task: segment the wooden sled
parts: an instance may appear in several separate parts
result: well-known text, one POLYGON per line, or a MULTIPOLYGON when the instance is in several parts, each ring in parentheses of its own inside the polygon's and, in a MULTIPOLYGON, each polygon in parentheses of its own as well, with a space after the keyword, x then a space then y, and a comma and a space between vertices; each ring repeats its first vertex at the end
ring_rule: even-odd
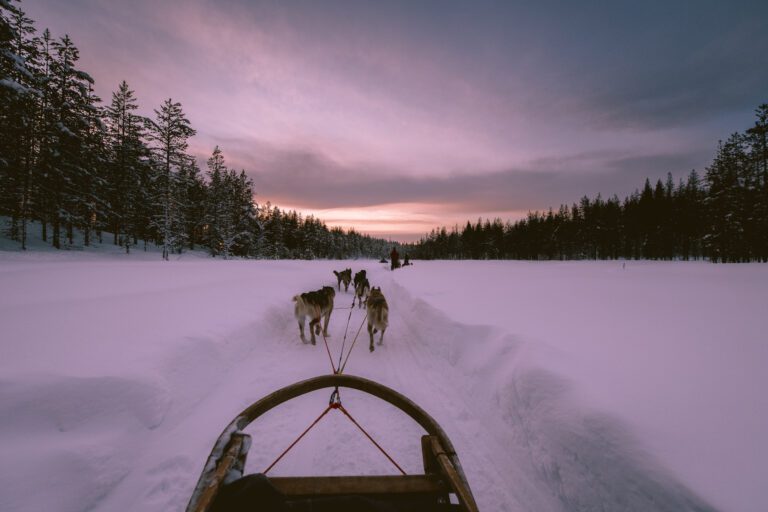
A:
POLYGON ((251 436, 242 432, 249 424, 268 411, 281 404, 302 395, 324 388, 346 388, 355 389, 377 397, 397 407, 417 422, 427 433, 421 437, 424 474, 412 475, 368 476, 260 477, 287 500, 333 499, 351 496, 369 498, 385 504, 393 510, 401 510, 398 504, 405 504, 402 509, 412 510, 415 503, 428 504, 419 510, 451 510, 474 512, 478 510, 457 455, 450 440, 438 423, 416 404, 396 391, 373 381, 355 376, 335 374, 308 379, 288 386, 274 392, 249 406, 228 425, 217 440, 206 463, 186 509, 187 512, 209 512, 220 490, 226 485, 242 479, 247 455, 251 444, 251 436))

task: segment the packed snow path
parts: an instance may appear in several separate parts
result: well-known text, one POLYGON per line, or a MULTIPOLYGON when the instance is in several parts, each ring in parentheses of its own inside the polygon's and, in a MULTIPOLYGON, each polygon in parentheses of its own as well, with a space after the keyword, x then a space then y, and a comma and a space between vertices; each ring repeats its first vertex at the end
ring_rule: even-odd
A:
MULTIPOLYGON (((469 283, 448 296, 440 296, 462 264, 423 264, 394 273, 373 262, 227 262, 203 260, 168 263, 127 260, 9 260, 0 263, 3 295, 0 299, 5 356, 0 363, 0 446, 7 457, 0 473, 0 510, 178 510, 184 507, 216 435, 241 409, 275 389, 331 370, 321 337, 317 347, 300 343, 290 296, 336 282, 331 269, 367 268, 372 285, 382 287, 390 307, 390 325, 382 345, 370 354, 364 325, 345 372, 374 379, 408 396, 434 416, 452 438, 481 510, 713 510, 713 505, 693 491, 652 455, 620 416, 586 406, 562 368, 572 360, 558 348, 516 333, 512 303, 534 292, 521 289, 508 296, 512 281, 469 283), (479 304, 488 316, 507 299, 509 315, 493 323, 474 310, 479 304)), ((396 470, 340 413, 332 412, 271 471, 276 475, 394 474, 396 470)), ((397 409, 362 393, 342 389, 343 404, 408 472, 421 472, 420 429, 397 409)), ((247 471, 262 471, 324 409, 330 392, 320 391, 280 406, 255 422, 247 431, 254 436, 247 471)), ((352 298, 338 291, 328 341, 337 361, 352 298)), ((364 310, 355 308, 350 319, 347 348, 364 318, 364 310)))

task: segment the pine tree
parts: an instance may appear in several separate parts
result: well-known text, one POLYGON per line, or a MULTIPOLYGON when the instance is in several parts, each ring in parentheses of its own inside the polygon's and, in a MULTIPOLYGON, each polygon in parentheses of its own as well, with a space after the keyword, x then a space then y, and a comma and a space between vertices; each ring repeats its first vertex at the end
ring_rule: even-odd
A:
POLYGON ((742 137, 738 134, 734 134, 724 143, 720 143, 716 157, 711 166, 707 168, 706 177, 708 188, 708 195, 705 203, 708 211, 708 231, 705 237, 708 251, 713 261, 732 262, 740 260, 744 232, 741 189, 740 182, 740 167, 744 164, 746 157, 744 151, 742 137))
POLYGON ((154 110, 157 119, 152 122, 149 137, 154 143, 154 160, 153 158, 155 189, 155 212, 152 224, 158 231, 163 250, 162 258, 168 261, 170 252, 181 251, 186 239, 183 205, 179 204, 177 197, 179 187, 178 178, 179 171, 187 162, 188 139, 196 133, 183 112, 180 102, 174 103, 169 97, 158 110, 154 110))
POLYGON ((752 209, 750 223, 750 239, 753 249, 755 258, 764 262, 768 261, 768 104, 762 104, 756 110, 756 120, 754 125, 746 130, 746 142, 749 147, 750 163, 749 194, 752 209))
POLYGON ((36 152, 35 140, 37 100, 39 93, 36 69, 38 54, 33 23, 22 10, 8 3, 0 3, 0 213, 11 215, 10 237, 20 241, 22 249, 26 249, 27 223, 32 214, 31 200, 36 152))
POLYGON ((99 231, 99 220, 105 218, 108 206, 105 199, 106 195, 107 154, 105 144, 106 133, 104 124, 102 123, 103 111, 98 105, 101 100, 93 92, 93 84, 88 81, 88 90, 84 113, 86 121, 81 154, 86 171, 79 186, 83 194, 79 213, 80 222, 78 226, 82 230, 84 246, 90 246, 93 230, 99 231))
POLYGON ((208 182, 205 207, 206 242, 209 248, 211 255, 216 256, 223 250, 223 241, 225 226, 221 225, 225 222, 224 214, 226 197, 225 186, 225 178, 228 171, 221 149, 217 145, 207 162, 208 170, 208 182))
POLYGON ((250 255, 255 253, 254 243, 255 239, 254 233, 256 229, 256 214, 257 208, 253 199, 254 194, 252 181, 248 177, 243 169, 238 176, 232 172, 233 188, 233 211, 235 231, 234 242, 234 248, 237 254, 244 256, 250 255))
POLYGON ((84 226, 91 191, 92 169, 87 168, 88 136, 91 119, 95 112, 94 104, 96 100, 91 93, 92 78, 86 73, 77 69, 75 65, 80 53, 66 34, 61 40, 49 42, 54 54, 45 58, 50 58, 50 76, 48 82, 50 90, 50 104, 45 115, 44 127, 46 142, 44 146, 46 152, 41 158, 45 163, 43 171, 45 176, 43 192, 46 196, 47 214, 53 224, 53 247, 61 248, 61 233, 64 228, 70 246, 73 242, 74 228, 84 226))
POLYGON ((190 250, 194 250, 196 243, 203 243, 202 231, 204 223, 206 200, 205 185, 195 158, 189 156, 184 165, 180 168, 179 181, 179 191, 178 200, 181 205, 185 226, 186 240, 190 250))
POLYGON ((139 227, 143 219, 139 212, 140 204, 143 199, 141 192, 143 167, 147 165, 148 149, 144 141, 147 120, 135 113, 138 108, 137 99, 125 80, 119 84, 117 91, 112 93, 111 105, 105 109, 105 118, 107 130, 106 136, 108 152, 108 168, 106 194, 109 207, 108 223, 113 235, 113 243, 123 245, 128 253, 133 242, 137 239, 139 227))

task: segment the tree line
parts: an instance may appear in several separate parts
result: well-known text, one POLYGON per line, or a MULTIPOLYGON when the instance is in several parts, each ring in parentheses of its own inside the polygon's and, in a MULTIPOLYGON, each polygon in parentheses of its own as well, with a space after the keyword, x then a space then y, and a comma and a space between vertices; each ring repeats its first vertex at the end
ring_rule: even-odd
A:
POLYGON ((580 202, 543 212, 529 212, 526 218, 510 223, 499 219, 469 222, 463 227, 433 229, 411 249, 413 257, 428 259, 513 259, 536 260, 611 259, 708 259, 714 262, 768 262, 768 147, 766 140, 768 129, 768 103, 757 107, 755 124, 742 133, 735 133, 719 144, 713 161, 702 180, 695 170, 675 184, 670 173, 664 182, 658 180, 653 186, 647 178, 642 189, 621 200, 616 196, 604 200, 599 193, 595 198, 583 197, 580 202))
POLYGON ((106 106, 94 93, 92 76, 78 68, 79 51, 68 35, 55 39, 47 29, 38 35, 32 19, 8 0, 0 0, 0 215, 8 217, 7 234, 26 250, 30 222, 40 222, 43 240, 58 249, 73 245, 77 232, 86 247, 109 236, 108 242, 124 247, 125 251, 154 244, 160 247, 164 258, 187 249, 206 248, 212 255, 275 258, 344 258, 362 256, 378 257, 387 253, 389 242, 338 228, 329 229, 323 222, 311 216, 304 218, 295 211, 285 212, 269 204, 261 207, 254 203, 253 184, 244 171, 236 171, 227 167, 221 148, 214 148, 203 173, 188 149, 188 140, 196 134, 179 103, 168 98, 149 118, 137 114, 139 106, 133 90, 123 80, 106 106))

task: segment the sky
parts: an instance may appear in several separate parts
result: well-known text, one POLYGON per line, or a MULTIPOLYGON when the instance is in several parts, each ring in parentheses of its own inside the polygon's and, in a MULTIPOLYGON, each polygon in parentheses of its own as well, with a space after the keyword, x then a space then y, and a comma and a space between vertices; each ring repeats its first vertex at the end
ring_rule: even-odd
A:
POLYGON ((413 241, 436 226, 460 224, 482 217, 516 220, 531 211, 573 203, 584 195, 627 196, 646 180, 685 177, 692 168, 703 174, 721 140, 752 125, 756 106, 768 101, 768 2, 762 1, 465 1, 418 1, 85 0, 25 0, 20 4, 41 30, 48 27, 55 37, 68 33, 80 50, 80 66, 96 80, 96 92, 107 102, 122 79, 135 91, 143 114, 150 116, 167 97, 180 102, 197 133, 189 147, 202 164, 218 144, 231 168, 245 169, 255 185, 256 201, 316 215, 328 223, 402 241, 413 241))

